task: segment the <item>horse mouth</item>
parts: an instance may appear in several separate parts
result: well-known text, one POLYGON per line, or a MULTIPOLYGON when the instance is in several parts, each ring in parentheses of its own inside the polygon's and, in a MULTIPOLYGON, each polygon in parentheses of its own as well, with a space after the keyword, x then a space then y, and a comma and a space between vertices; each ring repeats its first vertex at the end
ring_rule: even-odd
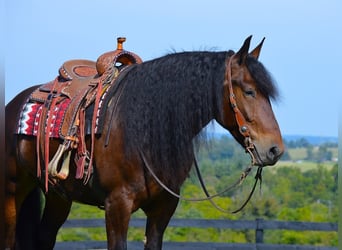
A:
POLYGON ((246 151, 250 154, 251 160, 252 165, 255 166, 263 167, 267 166, 271 166, 277 163, 283 153, 278 147, 274 146, 271 147, 266 153, 262 154, 261 155, 255 146, 251 149, 250 149, 246 151))

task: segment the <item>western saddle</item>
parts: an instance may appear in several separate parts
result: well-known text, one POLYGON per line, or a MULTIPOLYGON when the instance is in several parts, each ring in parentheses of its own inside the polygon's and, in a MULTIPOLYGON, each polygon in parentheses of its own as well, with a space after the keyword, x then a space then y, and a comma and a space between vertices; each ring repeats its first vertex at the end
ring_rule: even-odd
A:
POLYGON ((87 183, 91 175, 95 134, 96 118, 101 96, 106 89, 113 85, 118 75, 130 65, 143 63, 141 58, 134 53, 123 49, 123 44, 127 38, 119 37, 117 40, 117 49, 103 54, 99 57, 96 62, 88 60, 70 60, 63 63, 59 70, 59 74, 55 80, 41 86, 32 93, 29 101, 42 103, 42 110, 40 114, 37 136, 37 154, 38 158, 37 175, 41 176, 40 158, 42 153, 45 164, 45 187, 47 192, 49 176, 54 180, 67 178, 69 173, 69 164, 72 149, 77 149, 75 160, 77 167, 76 178, 84 179, 84 183, 87 183), (49 163, 49 129, 52 125, 50 112, 55 109, 58 104, 66 100, 70 102, 64 114, 59 131, 59 135, 63 142, 59 146, 59 148, 49 163), (87 150, 85 142, 85 110, 90 104, 94 105, 91 130, 91 148, 90 152, 87 150))

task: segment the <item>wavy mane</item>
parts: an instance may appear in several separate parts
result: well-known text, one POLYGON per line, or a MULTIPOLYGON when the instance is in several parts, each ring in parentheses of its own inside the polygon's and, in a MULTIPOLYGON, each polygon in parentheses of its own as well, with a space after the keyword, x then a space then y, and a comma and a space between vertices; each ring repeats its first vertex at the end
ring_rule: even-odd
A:
MULTIPOLYGON (((138 147, 148 155, 157 173, 164 181, 178 179, 171 177, 180 172, 187 173, 193 161, 193 139, 201 130, 207 124, 216 116, 221 114, 222 97, 225 68, 225 60, 234 53, 230 52, 187 52, 171 54, 139 65, 130 71, 125 78, 125 90, 120 98, 119 115, 123 125, 127 154, 135 153, 138 147)), ((252 61, 253 70, 258 72, 260 65, 252 61)))

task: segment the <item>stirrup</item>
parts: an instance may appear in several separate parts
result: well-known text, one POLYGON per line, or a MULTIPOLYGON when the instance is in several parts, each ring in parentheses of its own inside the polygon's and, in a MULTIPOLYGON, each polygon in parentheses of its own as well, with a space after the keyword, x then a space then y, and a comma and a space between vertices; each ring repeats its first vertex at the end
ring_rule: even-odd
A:
POLYGON ((64 180, 68 177, 69 173, 69 165, 71 153, 70 149, 65 155, 65 152, 69 149, 69 145, 67 144, 62 144, 60 145, 59 145, 58 149, 53 158, 49 163, 48 166, 48 172, 50 176, 55 177, 59 179, 64 180), (58 162, 59 163, 62 156, 63 156, 63 161, 61 169, 59 171, 57 170, 58 166, 58 162))

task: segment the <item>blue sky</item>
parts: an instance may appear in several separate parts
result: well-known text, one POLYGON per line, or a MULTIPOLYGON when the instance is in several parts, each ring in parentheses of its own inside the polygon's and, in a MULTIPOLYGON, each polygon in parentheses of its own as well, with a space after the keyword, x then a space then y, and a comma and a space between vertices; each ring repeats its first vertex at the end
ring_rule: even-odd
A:
POLYGON ((146 60, 162 56, 171 51, 196 50, 238 50, 247 36, 253 35, 252 47, 257 45, 264 36, 266 38, 260 59, 276 80, 281 93, 281 100, 273 105, 274 110, 283 134, 294 135, 338 136, 338 114, 341 109, 342 83, 340 79, 342 51, 341 47, 342 41, 342 0, 314 0, 308 1, 288 0, 284 1, 262 0, 237 1, 217 0, 208 1, 194 0, 153 1, 75 0, 46 1, 40 0, 12 0, 5 3, 6 10, 5 71, 5 103, 9 101, 22 90, 32 85, 47 82, 55 78, 59 66, 66 60, 80 58, 95 60, 99 55, 116 47, 116 36, 126 36, 125 49, 133 51, 146 60))

